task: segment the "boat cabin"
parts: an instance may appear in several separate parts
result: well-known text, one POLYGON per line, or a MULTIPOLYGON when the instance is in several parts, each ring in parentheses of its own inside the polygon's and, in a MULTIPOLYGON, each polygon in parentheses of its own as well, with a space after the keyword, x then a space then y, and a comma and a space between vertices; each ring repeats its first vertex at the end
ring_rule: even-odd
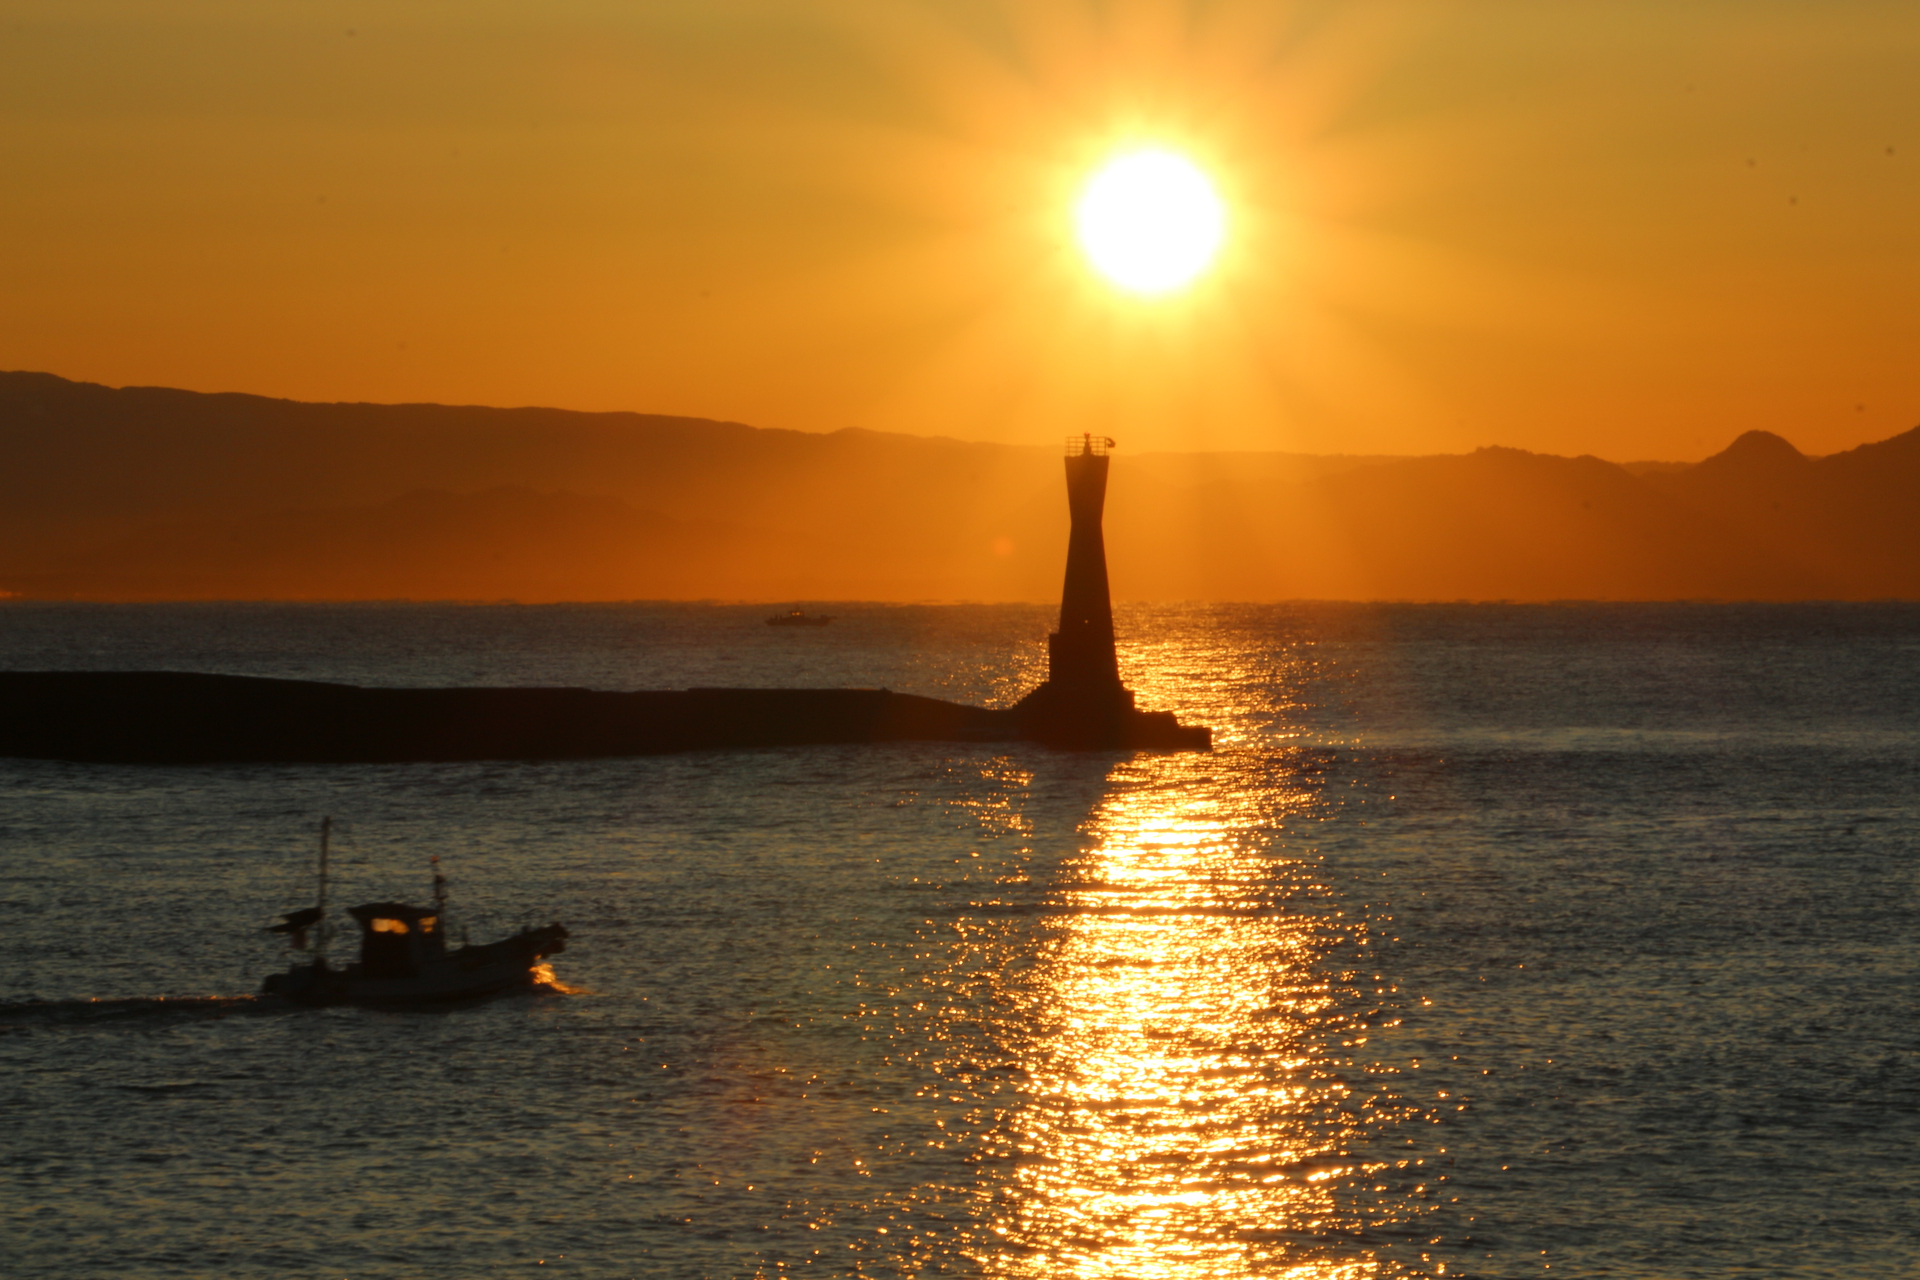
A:
POLYGON ((445 955, 445 943, 437 910, 384 901, 354 907, 349 912, 363 928, 360 969, 364 976, 398 978, 415 976, 421 964, 445 955))

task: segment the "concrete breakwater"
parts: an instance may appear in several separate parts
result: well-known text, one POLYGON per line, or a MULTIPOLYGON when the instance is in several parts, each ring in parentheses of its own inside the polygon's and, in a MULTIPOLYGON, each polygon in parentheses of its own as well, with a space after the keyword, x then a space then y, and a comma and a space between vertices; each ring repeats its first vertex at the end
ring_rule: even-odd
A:
MULTIPOLYGON (((882 689, 696 689, 673 691, 612 692, 573 688, 370 688, 328 683, 194 672, 0 672, 0 755, 96 762, 176 764, 223 762, 368 762, 575 759, 710 749, 898 741, 1037 741, 1063 746, 1095 745, 1061 736, 1051 722, 1015 709, 991 710, 882 689)), ((1133 712, 1120 717, 1098 745, 1171 749, 1205 748, 1208 731, 1178 726, 1171 714, 1133 712)))

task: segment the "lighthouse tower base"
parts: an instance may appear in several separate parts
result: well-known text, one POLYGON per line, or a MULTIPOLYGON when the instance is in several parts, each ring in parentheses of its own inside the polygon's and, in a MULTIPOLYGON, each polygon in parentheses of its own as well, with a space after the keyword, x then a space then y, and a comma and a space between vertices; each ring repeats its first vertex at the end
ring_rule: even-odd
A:
POLYGON ((1049 680, 1028 693, 1012 710, 1023 738, 1063 749, 1080 750, 1117 749, 1210 750, 1213 736, 1209 727, 1181 725, 1172 712, 1141 711, 1135 707, 1133 693, 1117 682, 1108 688, 1065 685, 1049 680))

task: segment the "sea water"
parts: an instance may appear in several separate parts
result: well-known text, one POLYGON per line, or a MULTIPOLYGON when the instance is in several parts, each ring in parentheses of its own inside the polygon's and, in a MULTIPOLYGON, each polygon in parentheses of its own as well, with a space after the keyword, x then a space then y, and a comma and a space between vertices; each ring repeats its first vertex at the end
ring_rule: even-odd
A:
MULTIPOLYGON (((1915 1017, 1920 908, 1920 608, 1908 605, 1304 606, 1123 608, 1122 670, 1143 704, 1215 728, 1211 754, 1067 753, 1015 744, 818 747, 559 763, 154 767, 0 760, 0 1273, 8 1276, 1161 1277, 1920 1275, 1920 1036, 1915 1017), (573 933, 545 992, 439 1012, 287 1009, 251 994, 288 956, 263 925, 309 901, 320 817, 335 817, 334 902, 427 898, 431 854, 451 880, 453 930, 481 941, 552 919, 573 933)), ((1042 675, 1045 609, 808 605, 839 615, 824 629, 766 628, 763 609, 714 606, 54 606, 0 606, 0 668, 218 671, 395 685, 872 686, 1004 706, 1042 675)))

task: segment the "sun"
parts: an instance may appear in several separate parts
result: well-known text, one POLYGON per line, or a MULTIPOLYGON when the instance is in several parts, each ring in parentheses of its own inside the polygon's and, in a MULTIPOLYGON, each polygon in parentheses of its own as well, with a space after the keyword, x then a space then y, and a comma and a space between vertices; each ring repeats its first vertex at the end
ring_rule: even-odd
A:
POLYGON ((1142 295, 1163 294, 1190 283, 1210 265, 1225 238, 1226 210, 1205 173, 1188 158, 1166 150, 1147 149, 1126 153, 1107 162, 1089 179, 1076 206, 1075 219, 1080 242, 1096 270, 1120 288, 1142 295))

